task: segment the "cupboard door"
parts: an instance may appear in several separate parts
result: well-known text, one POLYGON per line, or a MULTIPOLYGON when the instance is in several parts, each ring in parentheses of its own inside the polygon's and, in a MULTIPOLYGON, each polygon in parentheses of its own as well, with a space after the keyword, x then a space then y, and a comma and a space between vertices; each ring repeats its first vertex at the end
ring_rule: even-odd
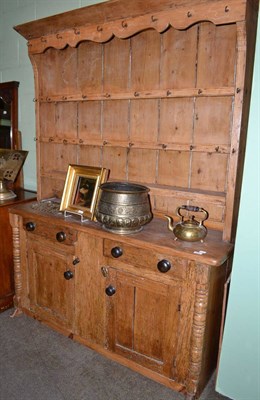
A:
POLYGON ((154 281, 120 271, 113 268, 109 268, 109 274, 106 291, 107 297, 107 345, 108 349, 168 377, 174 378, 174 365, 177 347, 177 339, 179 320, 180 308, 181 286, 173 281, 169 284, 162 283, 154 281))
POLYGON ((37 317, 67 329, 71 329, 73 326, 74 300, 74 274, 73 257, 70 247, 64 246, 61 249, 57 246, 51 246, 48 242, 41 239, 41 243, 36 240, 28 240, 28 260, 30 310, 35 313, 37 317))

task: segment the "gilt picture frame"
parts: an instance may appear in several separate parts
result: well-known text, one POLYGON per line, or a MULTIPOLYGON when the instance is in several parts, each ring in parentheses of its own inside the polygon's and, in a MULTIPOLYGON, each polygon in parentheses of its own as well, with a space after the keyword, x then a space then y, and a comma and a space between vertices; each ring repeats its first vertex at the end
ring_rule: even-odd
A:
POLYGON ((109 171, 105 168, 69 164, 60 206, 60 211, 63 211, 67 213, 77 214, 87 219, 94 220, 95 213, 99 192, 99 186, 107 180, 109 171))

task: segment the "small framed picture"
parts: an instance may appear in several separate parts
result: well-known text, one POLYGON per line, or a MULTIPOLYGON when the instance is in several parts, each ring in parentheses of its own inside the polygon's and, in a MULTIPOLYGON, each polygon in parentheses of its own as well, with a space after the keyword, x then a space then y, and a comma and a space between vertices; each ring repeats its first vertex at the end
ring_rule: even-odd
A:
POLYGON ((100 185, 106 181, 108 176, 108 170, 104 168, 78 165, 69 165, 66 178, 61 202, 60 211, 67 211, 87 218, 93 220, 98 198, 99 190, 100 185))

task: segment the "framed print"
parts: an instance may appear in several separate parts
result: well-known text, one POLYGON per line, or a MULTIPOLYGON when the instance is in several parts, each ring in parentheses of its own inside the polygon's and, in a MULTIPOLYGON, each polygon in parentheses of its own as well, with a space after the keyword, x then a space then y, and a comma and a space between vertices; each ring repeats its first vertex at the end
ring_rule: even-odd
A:
POLYGON ((60 211, 64 211, 83 216, 89 219, 93 220, 98 198, 99 190, 100 185, 106 181, 108 176, 108 170, 104 168, 78 165, 69 165, 66 178, 61 202, 60 211))

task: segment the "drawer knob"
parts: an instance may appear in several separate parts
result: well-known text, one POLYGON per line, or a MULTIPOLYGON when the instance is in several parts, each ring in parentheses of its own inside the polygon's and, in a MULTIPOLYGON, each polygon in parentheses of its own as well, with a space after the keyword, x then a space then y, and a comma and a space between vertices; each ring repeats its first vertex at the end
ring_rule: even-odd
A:
POLYGON ((25 226, 27 231, 34 231, 36 226, 36 224, 34 222, 30 221, 31 222, 27 222, 25 226))
POLYGON ((73 278, 73 272, 69 270, 68 270, 64 272, 64 278, 67 280, 69 280, 73 278))
POLYGON ((56 234, 56 238, 58 242, 62 242, 66 240, 66 233, 61 231, 56 234))
POLYGON ((108 296, 112 296, 116 293, 116 289, 111 285, 109 285, 105 290, 105 291, 108 296))
POLYGON ((111 254, 114 258, 118 258, 123 255, 123 250, 119 247, 118 246, 113 248, 112 247, 111 254))
POLYGON ((163 273, 164 273, 168 272, 171 268, 171 264, 168 260, 162 259, 164 260, 159 261, 157 265, 158 270, 163 273))

